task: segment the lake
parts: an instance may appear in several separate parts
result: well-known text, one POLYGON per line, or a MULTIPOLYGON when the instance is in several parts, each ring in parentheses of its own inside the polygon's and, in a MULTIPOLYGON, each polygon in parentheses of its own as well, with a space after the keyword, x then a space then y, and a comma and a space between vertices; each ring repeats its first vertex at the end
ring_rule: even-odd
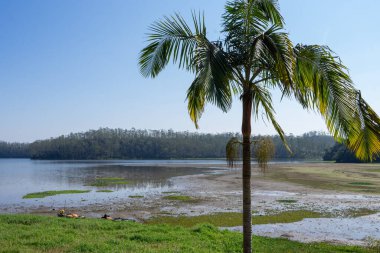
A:
POLYGON ((225 164, 225 160, 151 160, 147 161, 139 160, 85 161, 43 161, 24 159, 0 159, 0 212, 15 212, 19 210, 28 211, 24 208, 35 208, 41 206, 81 206, 93 203, 103 203, 123 197, 134 195, 160 194, 163 192, 180 190, 183 186, 174 184, 170 179, 174 177, 204 173, 214 173, 217 168, 204 168, 200 164, 225 164), (43 198, 29 199, 23 199, 24 195, 34 192, 50 191, 51 190, 91 190, 87 193, 57 195, 43 198), (92 186, 101 178, 119 178, 129 182, 126 184, 112 183, 106 186, 92 186), (96 192, 99 190, 111 190, 114 192, 96 192))

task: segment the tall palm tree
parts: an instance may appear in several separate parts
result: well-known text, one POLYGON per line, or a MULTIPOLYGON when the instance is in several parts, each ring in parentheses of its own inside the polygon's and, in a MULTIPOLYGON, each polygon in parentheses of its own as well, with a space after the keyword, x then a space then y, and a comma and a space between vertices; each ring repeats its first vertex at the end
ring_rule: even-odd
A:
POLYGON ((284 22, 279 10, 277 0, 236 0, 227 3, 222 17, 223 27, 221 34, 222 39, 213 41, 208 39, 203 15, 193 13, 193 30, 179 14, 164 18, 151 26, 147 46, 141 51, 139 63, 142 75, 155 78, 171 60, 182 68, 195 73, 195 78, 187 91, 188 112, 198 129, 198 120, 201 116, 207 103, 212 103, 226 113, 230 108, 235 94, 242 102, 242 126, 243 166, 242 170, 243 182, 243 216, 244 252, 251 252, 252 229, 251 224, 251 116, 257 117, 262 110, 285 144, 284 132, 276 120, 272 101, 271 90, 279 88, 284 97, 295 99, 305 108, 319 111, 325 120, 329 130, 338 141, 346 143, 360 159, 371 160, 380 153, 380 119, 354 87, 345 67, 337 56, 326 46, 298 44, 294 47, 283 27, 284 22))

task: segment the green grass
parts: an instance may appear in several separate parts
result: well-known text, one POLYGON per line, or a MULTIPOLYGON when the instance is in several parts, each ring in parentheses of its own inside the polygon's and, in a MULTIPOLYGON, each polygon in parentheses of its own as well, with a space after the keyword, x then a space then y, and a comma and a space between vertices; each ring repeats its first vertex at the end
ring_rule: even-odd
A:
POLYGON ((58 191, 49 191, 39 192, 29 193, 23 196, 23 199, 38 198, 42 198, 46 197, 51 196, 62 194, 72 194, 87 193, 91 191, 89 190, 60 190, 58 191))
POLYGON ((297 200, 287 199, 280 199, 275 201, 278 201, 276 202, 288 204, 294 203, 297 203, 298 201, 297 200))
POLYGON ((111 190, 97 190, 96 192, 110 193, 114 191, 111 190))
MULTIPOLYGON (((228 212, 224 213, 218 213, 205 215, 195 216, 179 216, 175 217, 171 216, 161 216, 152 218, 146 221, 147 224, 168 224, 182 226, 187 227, 191 227, 198 224, 204 223, 208 223, 218 227, 227 227, 238 226, 242 225, 242 213, 232 212, 228 212)), ((252 216, 252 223, 256 224, 289 223, 299 221, 305 218, 318 218, 324 216, 320 213, 310 211, 298 210, 296 211, 289 211, 271 215, 260 216, 256 215, 252 216)))
MULTIPOLYGON (((0 252, 26 252, 30 253, 45 252, 56 253, 81 252, 104 253, 110 252, 115 253, 128 252, 159 253, 172 253, 176 252, 187 253, 193 252, 206 253, 242 253, 242 234, 237 232, 221 231, 211 225, 199 225, 192 228, 164 225, 146 225, 133 222, 116 222, 99 219, 67 219, 52 217, 25 215, 0 215, 0 252)), ((283 239, 275 239, 253 236, 253 243, 254 253, 283 253, 287 252, 298 253, 312 253, 343 252, 369 253, 377 251, 360 247, 330 245, 325 243, 304 244, 283 239)))
POLYGON ((117 185, 121 185, 130 184, 131 182, 124 179, 125 178, 111 177, 106 177, 102 178, 96 178, 94 182, 90 183, 89 186, 104 187, 104 186, 117 185))
POLYGON ((166 196, 162 198, 164 199, 177 201, 188 202, 197 202, 200 200, 189 196, 179 195, 169 195, 171 196, 166 196))
POLYGON ((144 198, 144 196, 140 195, 130 195, 129 198, 144 198))

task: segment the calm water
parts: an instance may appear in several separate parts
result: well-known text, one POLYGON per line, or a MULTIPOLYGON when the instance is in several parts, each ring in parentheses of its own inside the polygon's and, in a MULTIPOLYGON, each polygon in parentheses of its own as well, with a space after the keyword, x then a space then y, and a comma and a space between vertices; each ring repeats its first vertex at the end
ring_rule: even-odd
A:
POLYGON ((213 173, 216 169, 206 169, 201 167, 197 168, 196 164, 224 164, 225 162, 221 160, 194 160, 174 161, 176 160, 138 161, 35 161, 27 159, 0 159, 0 212, 7 212, 19 208, 45 206, 52 206, 72 205, 77 206, 108 201, 112 199, 116 199, 120 196, 139 195, 156 194, 160 194, 165 191, 172 191, 181 190, 182 186, 173 184, 169 178, 179 176, 203 173, 213 173), (71 190, 92 190, 88 193, 59 195, 47 197, 39 199, 25 199, 21 198, 27 193, 54 190, 71 190), (96 178, 102 178, 104 177, 113 177, 124 178, 132 183, 125 185, 116 185, 103 187, 87 186, 94 182, 96 178), (105 189, 114 190, 110 193, 100 193, 95 191, 105 189), (175 166, 175 164, 181 164, 181 166, 175 166))

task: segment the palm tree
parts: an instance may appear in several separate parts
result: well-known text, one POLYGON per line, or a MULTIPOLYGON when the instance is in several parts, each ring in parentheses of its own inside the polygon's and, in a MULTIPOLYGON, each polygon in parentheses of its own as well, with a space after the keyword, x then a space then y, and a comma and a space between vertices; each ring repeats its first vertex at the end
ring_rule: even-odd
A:
MULTIPOLYGON (((242 101, 243 113, 242 119, 243 179, 243 240, 244 252, 251 252, 252 229, 251 224, 251 116, 257 117, 262 110, 286 145, 283 131, 275 118, 275 113, 272 103, 271 90, 280 89, 284 97, 295 99, 306 109, 318 110, 325 120, 328 128, 337 141, 346 143, 360 159, 371 160, 380 152, 380 119, 354 87, 345 67, 328 47, 316 45, 293 45, 284 29, 284 22, 279 10, 277 0, 237 0, 226 3, 222 26, 221 39, 213 41, 208 39, 203 15, 193 13, 193 30, 179 14, 164 18, 151 26, 147 45, 141 52, 139 62, 142 76, 155 78, 171 60, 182 68, 195 73, 195 78, 187 91, 188 112, 198 129, 198 120, 201 116, 207 103, 214 104, 226 113, 230 108, 235 95, 242 101)), ((231 141, 235 144, 240 141, 231 141)))

